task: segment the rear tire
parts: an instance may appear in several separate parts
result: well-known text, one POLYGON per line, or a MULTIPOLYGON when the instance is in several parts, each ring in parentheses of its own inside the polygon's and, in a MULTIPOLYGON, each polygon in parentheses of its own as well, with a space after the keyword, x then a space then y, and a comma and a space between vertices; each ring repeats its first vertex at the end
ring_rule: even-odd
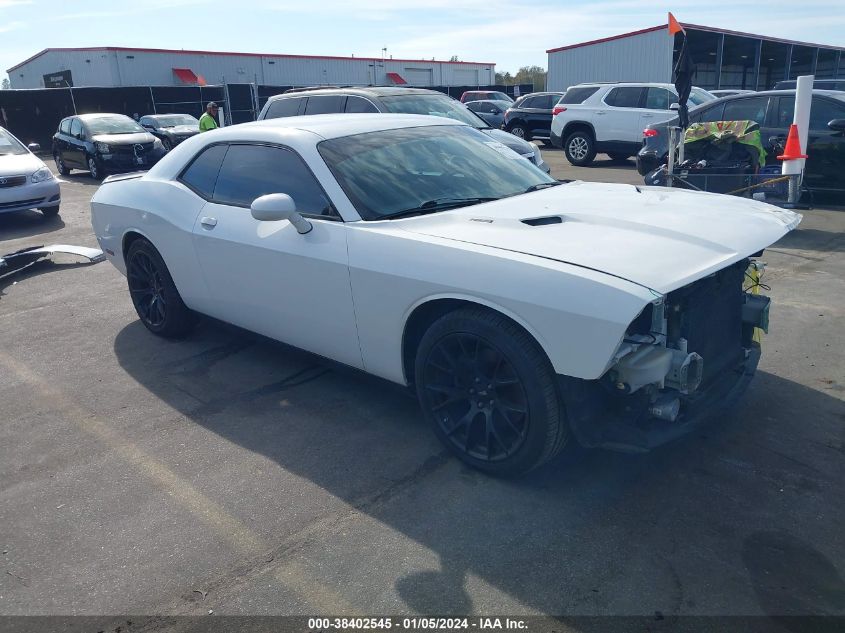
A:
POLYGON ((416 389, 420 405, 438 437, 452 453, 468 465, 490 474, 504 476, 524 473, 546 462, 559 453, 566 443, 569 433, 559 398, 554 371, 545 353, 527 332, 501 314, 482 308, 464 308, 444 315, 432 324, 423 336, 417 351, 415 366, 416 389))
POLYGON ((60 153, 54 153, 54 160, 58 173, 63 176, 67 176, 71 173, 71 169, 66 166, 60 153))
POLYGON ((185 336, 192 330, 196 322, 196 316, 183 302, 162 257, 151 243, 145 239, 139 238, 130 245, 126 255, 127 282, 134 307, 142 323, 154 334, 168 338, 177 338, 185 336))
POLYGON ((54 205, 56 206, 44 207, 39 209, 45 218, 52 218, 58 216, 60 211, 60 205, 54 205))
POLYGON ((595 142, 590 132, 585 130, 578 130, 568 135, 564 143, 563 148, 567 159, 573 166, 587 166, 592 163, 596 155, 595 142))

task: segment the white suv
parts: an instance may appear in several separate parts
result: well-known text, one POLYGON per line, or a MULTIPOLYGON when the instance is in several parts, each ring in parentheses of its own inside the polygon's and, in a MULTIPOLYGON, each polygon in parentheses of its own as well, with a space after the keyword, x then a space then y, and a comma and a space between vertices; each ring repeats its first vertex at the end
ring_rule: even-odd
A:
MULTIPOLYGON (((590 83, 570 87, 554 108, 550 139, 553 145, 563 149, 570 163, 577 166, 585 166, 591 164, 597 152, 607 153, 613 160, 623 161, 637 153, 642 144, 642 131, 646 126, 673 118, 675 114, 669 107, 679 99, 673 84, 655 83, 590 83)), ((690 108, 717 98, 704 90, 694 87, 689 98, 690 108)))

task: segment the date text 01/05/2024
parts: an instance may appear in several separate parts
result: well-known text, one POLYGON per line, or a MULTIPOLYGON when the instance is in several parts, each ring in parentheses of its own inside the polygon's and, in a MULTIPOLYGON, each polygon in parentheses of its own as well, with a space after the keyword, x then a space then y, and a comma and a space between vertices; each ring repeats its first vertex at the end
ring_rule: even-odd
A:
POLYGON ((413 617, 400 618, 382 617, 358 617, 354 618, 308 618, 308 630, 314 633, 325 631, 396 629, 405 630, 449 630, 468 629, 491 630, 526 630, 528 627, 525 621, 521 619, 490 617, 461 618, 413 617))

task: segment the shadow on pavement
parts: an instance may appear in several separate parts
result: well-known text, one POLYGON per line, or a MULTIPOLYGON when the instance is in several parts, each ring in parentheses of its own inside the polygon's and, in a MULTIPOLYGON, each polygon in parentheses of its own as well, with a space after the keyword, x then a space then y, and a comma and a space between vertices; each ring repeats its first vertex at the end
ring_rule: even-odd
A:
POLYGON ((721 613, 820 614, 842 613, 843 581, 830 559, 843 561, 841 476, 845 449, 841 428, 845 421, 843 401, 765 372, 759 372, 739 408, 696 433, 646 455, 635 456, 599 451, 586 452, 571 464, 558 461, 519 480, 497 480, 459 466, 434 439, 411 397, 381 380, 328 364, 313 355, 207 320, 192 337, 177 343, 157 339, 137 321, 120 330, 113 347, 121 366, 141 385, 186 416, 186 424, 200 424, 228 441, 275 461, 280 467, 310 481, 358 510, 436 553, 440 570, 407 569, 394 586, 407 607, 421 613, 466 614, 475 609, 466 583, 472 574, 528 607, 547 613, 585 614, 708 613, 721 608, 721 613), (788 603, 778 599, 783 593, 797 597, 788 603))
MULTIPOLYGON (((3 241, 35 236, 45 235, 65 228, 65 223, 60 216, 45 217, 41 212, 34 210, 14 212, 0 214, 0 257, 9 251, 3 247, 3 241)), ((43 242, 37 242, 32 245, 43 245, 43 242)), ((11 251, 20 250, 14 247, 11 251)))

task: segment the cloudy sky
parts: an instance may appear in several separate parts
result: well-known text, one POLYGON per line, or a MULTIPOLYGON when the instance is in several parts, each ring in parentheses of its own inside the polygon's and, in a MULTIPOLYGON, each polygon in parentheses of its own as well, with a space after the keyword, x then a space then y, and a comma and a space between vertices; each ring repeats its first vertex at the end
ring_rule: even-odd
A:
POLYGON ((0 0, 0 77, 9 68, 46 47, 122 46, 303 54, 380 56, 382 47, 395 57, 449 59, 453 54, 466 61, 495 62, 498 71, 514 71, 522 65, 547 65, 546 49, 662 24, 669 9, 681 21, 816 43, 845 46, 845 2, 841 0, 764 1, 724 0, 675 0, 671 3, 626 0, 365 0, 355 3, 348 0, 140 0, 132 3, 121 0, 0 0))

